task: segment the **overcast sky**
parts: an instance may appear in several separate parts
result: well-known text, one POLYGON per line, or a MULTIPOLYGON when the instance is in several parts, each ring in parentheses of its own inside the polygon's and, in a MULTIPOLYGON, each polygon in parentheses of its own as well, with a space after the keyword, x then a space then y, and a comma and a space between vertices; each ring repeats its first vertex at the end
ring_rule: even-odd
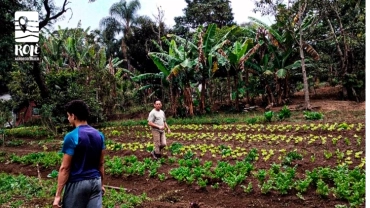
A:
MULTIPOLYGON (((120 0, 97 0, 92 3, 88 3, 88 0, 71 0, 69 6, 73 11, 69 11, 64 15, 65 19, 56 23, 56 25, 60 25, 62 29, 67 27, 71 28, 76 27, 79 20, 81 20, 82 27, 86 28, 90 26, 90 30, 98 29, 100 20, 104 17, 109 16, 109 9, 112 4, 120 0), (73 17, 69 20, 71 16, 73 17)), ((164 16, 166 25, 171 27, 175 24, 174 17, 183 15, 183 10, 186 6, 185 0, 140 0, 141 8, 138 12, 139 15, 146 15, 153 19, 153 15, 157 15, 157 6, 161 6, 165 14, 164 16)), ((258 14, 253 13, 254 4, 252 0, 231 0, 231 5, 234 16, 234 21, 239 24, 244 22, 248 22, 248 16, 256 17, 267 24, 271 24, 273 20, 272 18, 264 17, 263 18, 258 14)))

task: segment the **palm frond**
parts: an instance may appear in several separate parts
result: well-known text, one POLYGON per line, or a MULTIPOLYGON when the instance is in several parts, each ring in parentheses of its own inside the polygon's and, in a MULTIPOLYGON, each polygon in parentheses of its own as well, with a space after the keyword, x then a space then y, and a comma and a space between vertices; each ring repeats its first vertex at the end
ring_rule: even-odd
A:
POLYGON ((252 48, 240 59, 239 63, 239 67, 240 69, 244 67, 244 62, 246 62, 252 55, 256 53, 259 48, 260 48, 261 44, 257 43, 259 44, 257 44, 252 48))
POLYGON ((272 36, 275 39, 280 43, 284 42, 283 41, 283 39, 279 33, 268 25, 256 18, 252 17, 247 17, 251 20, 258 25, 268 30, 268 31, 272 36))
POLYGON ((158 88, 162 87, 160 85, 156 84, 150 84, 142 86, 141 87, 135 90, 134 95, 140 92, 141 91, 148 89, 158 88))
POLYGON ((248 68, 253 69, 253 70, 261 72, 262 70, 261 66, 255 63, 248 61, 249 62, 245 62, 245 66, 248 68))
POLYGON ((130 75, 131 78, 133 76, 136 75, 129 70, 125 68, 117 68, 117 70, 121 70, 121 71, 126 73, 130 75))
POLYGON ((160 53, 165 53, 165 52, 161 46, 156 42, 158 41, 152 40, 151 40, 154 46, 158 49, 160 53))
POLYGON ((163 78, 163 74, 157 73, 143 73, 145 74, 141 74, 136 76, 131 77, 132 80, 136 82, 138 82, 146 80, 161 79, 163 78))
POLYGON ((284 79, 287 75, 288 71, 286 69, 282 68, 283 69, 279 69, 276 73, 277 77, 280 79, 284 79))
POLYGON ((190 47, 191 50, 197 50, 197 46, 195 44, 188 40, 174 34, 167 34, 167 37, 170 38, 171 38, 180 43, 180 44, 185 46, 186 47, 190 47))
MULTIPOLYGON (((296 69, 301 67, 301 60, 298 60, 296 61, 292 64, 285 67, 284 68, 288 70, 291 69, 296 69)), ((305 67, 313 67, 314 65, 310 63, 309 64, 309 59, 307 59, 305 63, 305 67)))
POLYGON ((211 49, 212 42, 214 38, 216 31, 216 24, 213 23, 213 24, 208 25, 207 32, 206 30, 205 36, 203 41, 204 49, 204 50, 207 55, 211 49))

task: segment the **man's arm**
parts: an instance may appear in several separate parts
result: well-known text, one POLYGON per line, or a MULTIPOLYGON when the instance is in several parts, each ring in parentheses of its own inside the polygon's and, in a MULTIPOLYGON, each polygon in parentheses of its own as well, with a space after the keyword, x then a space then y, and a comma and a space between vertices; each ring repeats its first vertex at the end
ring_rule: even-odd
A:
POLYGON ((166 127, 168 131, 168 133, 171 133, 171 131, 168 125, 167 126, 167 122, 164 122, 165 129, 166 127))
POLYGON ((101 181, 103 194, 105 193, 104 182, 103 184, 105 175, 104 164, 104 160, 105 150, 103 149, 101 153, 100 161, 99 166, 99 170, 101 177, 101 181))
POLYGON ((69 177, 70 169, 72 161, 72 156, 68 155, 69 154, 64 154, 63 156, 62 163, 59 170, 58 177, 58 182, 57 189, 53 205, 53 207, 61 207, 59 206, 61 199, 61 195, 64 187, 67 182, 69 177))

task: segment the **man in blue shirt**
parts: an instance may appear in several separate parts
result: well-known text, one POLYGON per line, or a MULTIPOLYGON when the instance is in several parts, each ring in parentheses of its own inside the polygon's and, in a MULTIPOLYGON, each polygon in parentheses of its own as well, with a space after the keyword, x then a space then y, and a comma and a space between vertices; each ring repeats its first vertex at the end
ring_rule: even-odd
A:
POLYGON ((53 203, 53 207, 76 208, 82 207, 85 208, 98 208, 102 207, 102 196, 105 191, 103 183, 104 173, 104 154, 105 150, 104 137, 102 133, 87 124, 87 120, 89 115, 89 110, 87 105, 81 100, 73 100, 65 106, 67 113, 69 123, 77 128, 65 135, 62 151, 64 153, 58 176, 58 183, 55 198, 53 203), (63 200, 60 199, 64 188, 63 200))

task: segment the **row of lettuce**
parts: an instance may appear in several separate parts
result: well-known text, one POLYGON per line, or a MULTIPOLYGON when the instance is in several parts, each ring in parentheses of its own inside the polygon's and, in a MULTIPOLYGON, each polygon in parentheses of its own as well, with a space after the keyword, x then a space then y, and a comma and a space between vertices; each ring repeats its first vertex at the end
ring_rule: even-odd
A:
MULTIPOLYGON (((278 132, 282 133, 303 131, 307 131, 334 132, 348 131, 361 132, 365 130, 365 123, 347 123, 343 122, 341 123, 319 123, 297 124, 230 124, 226 123, 222 124, 177 124, 171 125, 171 130, 176 132, 189 131, 199 131, 203 132, 208 131, 216 132, 220 131, 243 132, 254 132, 267 133, 278 132)), ((0 134, 3 134, 7 137, 11 137, 20 138, 24 137, 37 138, 53 138, 53 136, 62 136, 70 129, 69 127, 59 128, 59 135, 52 134, 47 128, 39 126, 32 126, 30 127, 22 127, 7 129, 0 129, 0 134)), ((139 135, 146 134, 149 130, 149 126, 147 125, 147 121, 145 121, 140 124, 130 125, 113 126, 98 128, 107 136, 111 136, 134 135, 132 134, 139 135)))
MULTIPOLYGON (((115 177, 136 176, 146 177, 162 181, 168 180, 169 178, 174 179, 181 183, 198 186, 204 189, 211 188, 216 189, 227 186, 232 190, 242 190, 247 194, 254 192, 259 192, 263 194, 274 193, 282 195, 291 194, 295 194, 299 199, 304 199, 305 193, 313 191, 321 197, 326 198, 330 195, 349 203, 352 206, 359 206, 363 204, 365 199, 365 172, 363 168, 357 167, 351 169, 345 164, 337 165, 334 167, 316 167, 311 170, 303 170, 297 166, 296 161, 302 159, 302 155, 295 151, 288 152, 284 158, 280 163, 274 163, 270 164, 270 168, 257 168, 255 163, 259 155, 257 149, 251 149, 243 160, 225 161, 219 161, 215 164, 211 161, 204 161, 198 158, 193 154, 185 154, 182 158, 170 157, 157 160, 153 160, 149 158, 145 158, 141 161, 134 155, 122 157, 115 156, 111 157, 107 156, 105 166, 107 174, 115 177), (168 166, 173 167, 167 172, 162 172, 161 166, 168 166)), ((8 155, 5 153, 0 153, 0 163, 17 163, 33 165, 38 165, 50 169, 58 167, 61 160, 61 154, 54 152, 40 152, 19 156, 14 154, 8 155)))

